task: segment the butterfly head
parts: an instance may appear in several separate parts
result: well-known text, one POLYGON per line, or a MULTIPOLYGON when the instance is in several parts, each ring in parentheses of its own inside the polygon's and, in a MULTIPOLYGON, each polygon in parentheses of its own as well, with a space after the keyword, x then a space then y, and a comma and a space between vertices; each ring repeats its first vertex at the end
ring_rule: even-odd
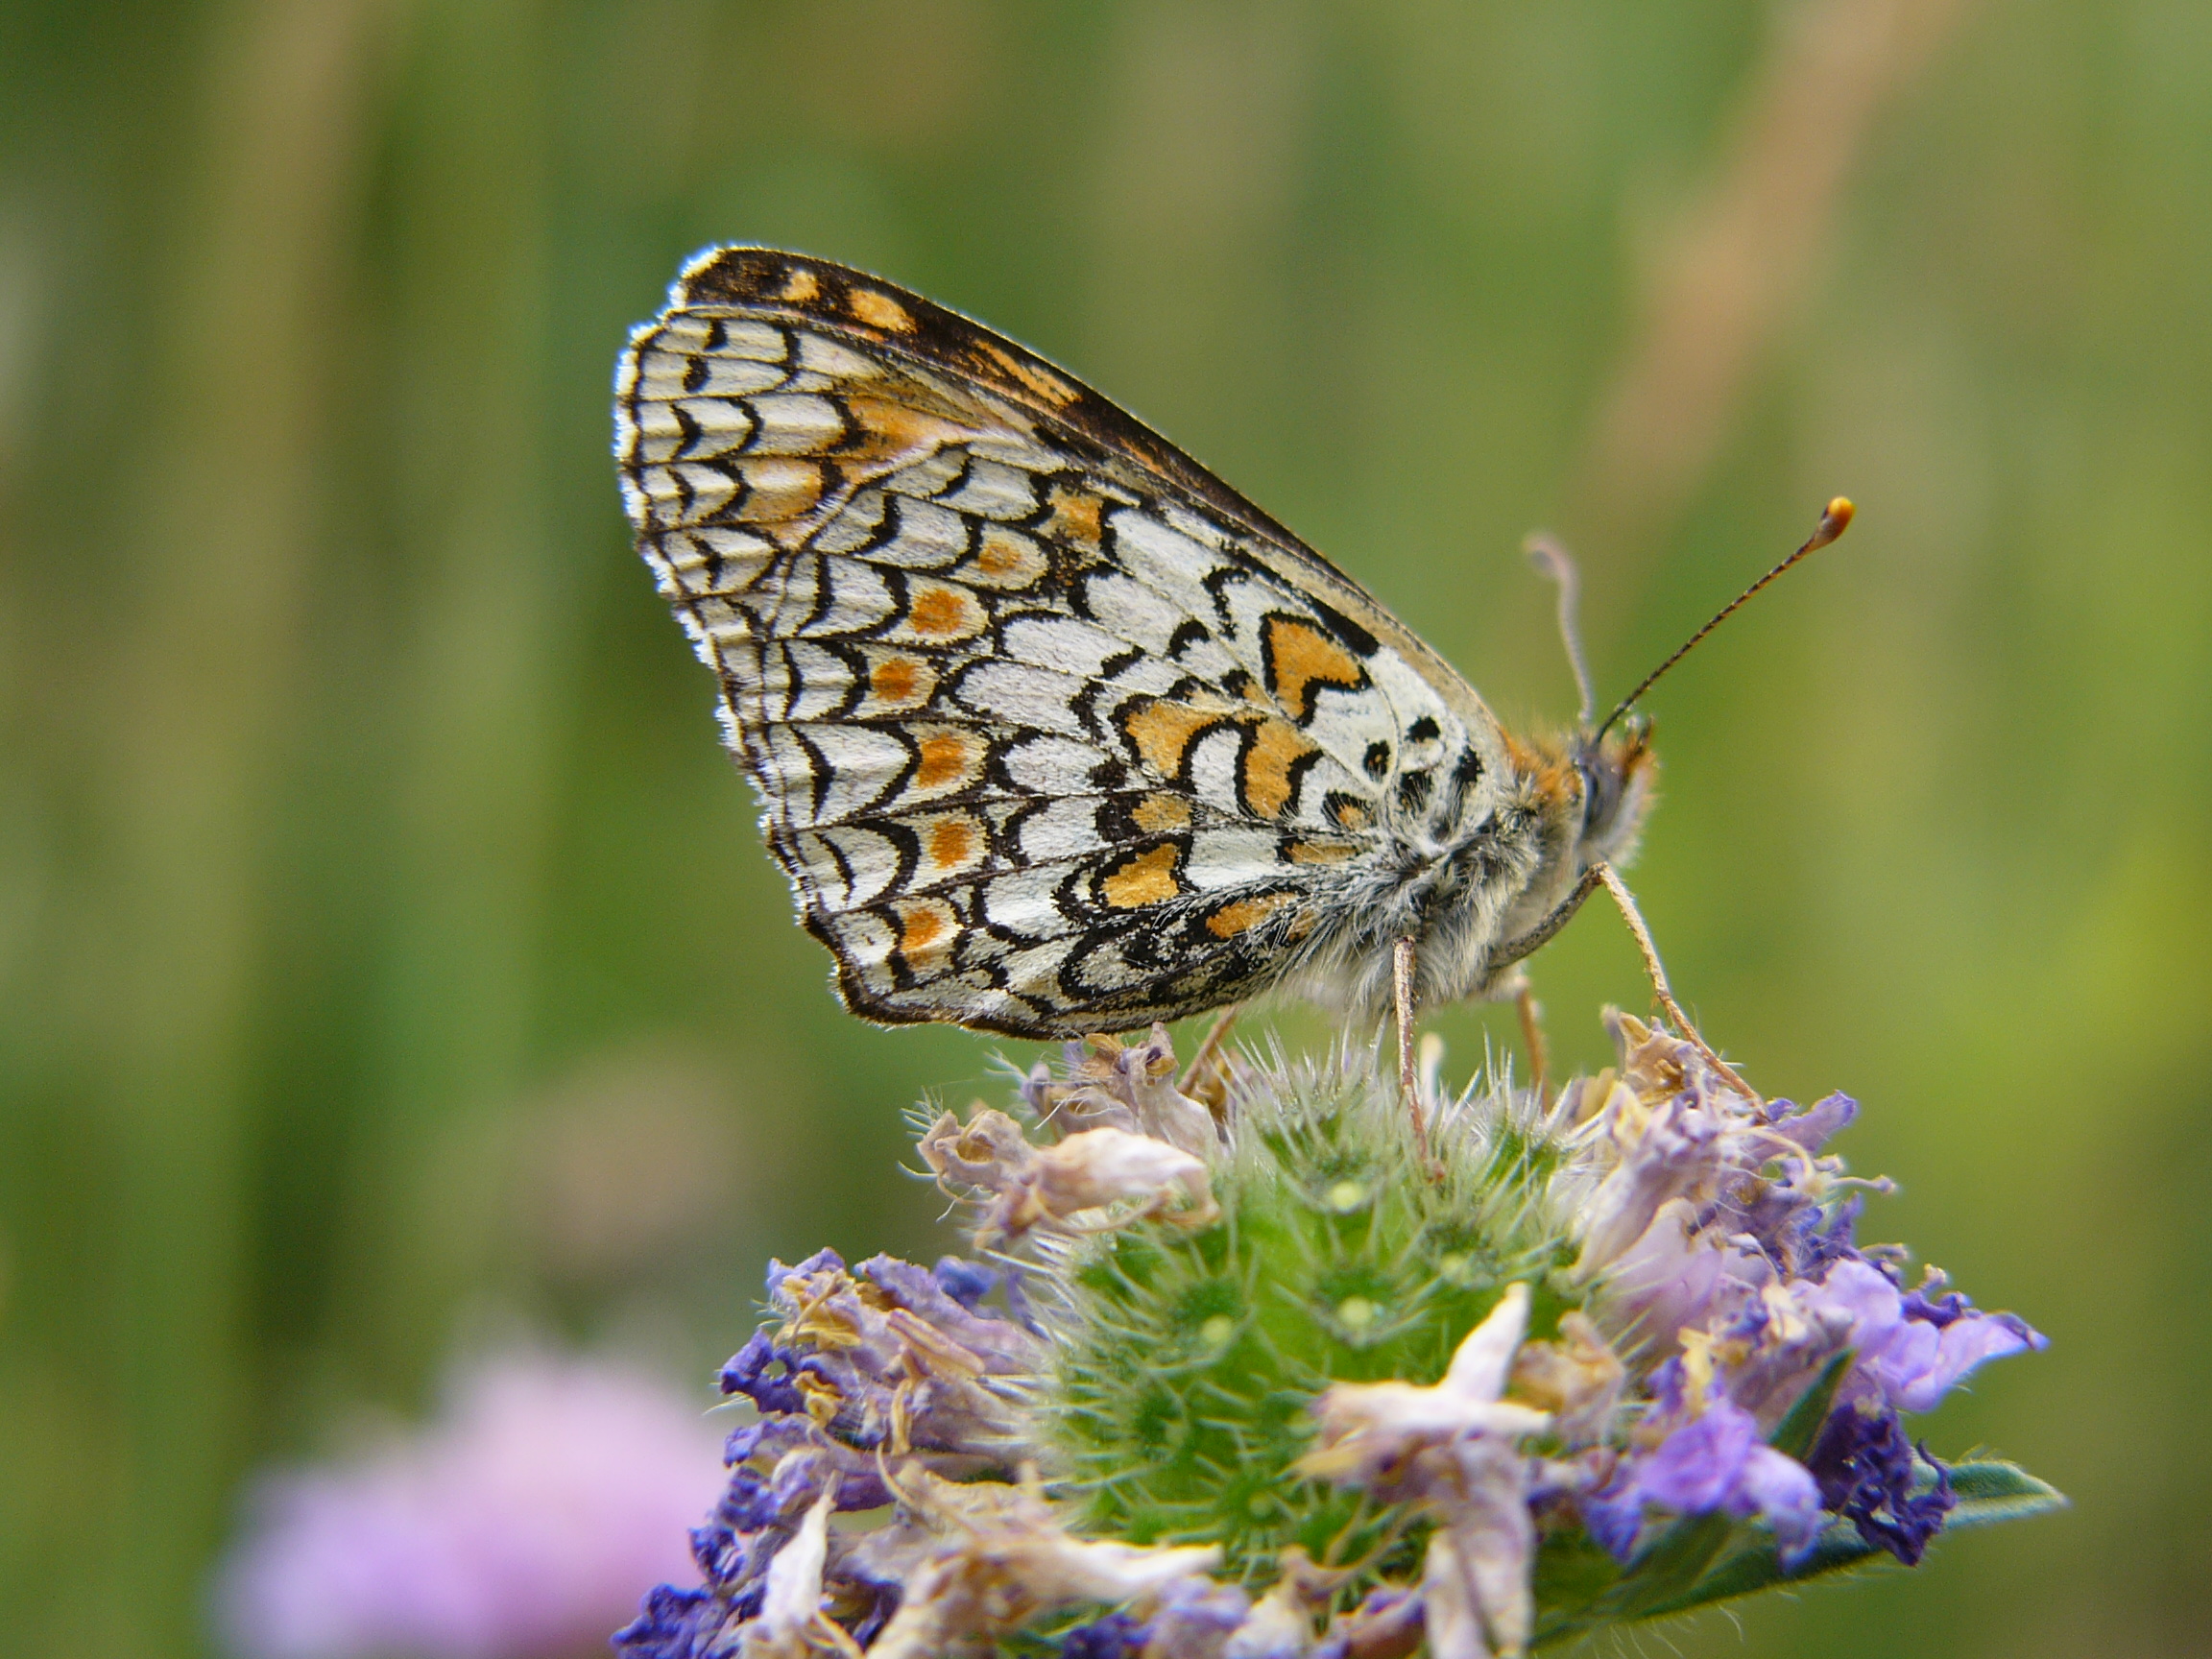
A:
POLYGON ((1578 882, 1597 863, 1620 864, 1631 854, 1651 796, 1657 769, 1649 722, 1638 713, 1597 730, 1583 721, 1571 736, 1522 740, 1506 733, 1506 747, 1515 781, 1490 848, 1509 840, 1519 851, 1520 881, 1491 931, 1471 942, 1471 974, 1463 983, 1439 975, 1444 991, 1456 998, 1499 986, 1503 973, 1555 933, 1581 899, 1578 882))
POLYGON ((1611 733, 1581 732, 1573 742, 1572 763, 1580 785, 1580 819, 1575 843, 1577 869, 1585 869, 1600 859, 1619 863, 1631 851, 1649 800, 1657 766, 1650 741, 1651 722, 1638 713, 1616 723, 1611 733))

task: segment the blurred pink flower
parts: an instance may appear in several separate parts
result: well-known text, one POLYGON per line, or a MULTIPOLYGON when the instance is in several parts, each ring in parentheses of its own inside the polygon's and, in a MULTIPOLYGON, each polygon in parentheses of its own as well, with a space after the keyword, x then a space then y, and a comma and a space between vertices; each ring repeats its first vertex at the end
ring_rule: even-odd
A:
POLYGON ((234 1549, 218 1584, 218 1619, 231 1647, 249 1659, 337 1659, 401 1654, 416 1659, 534 1659, 603 1649, 609 1634, 635 1615, 641 1595, 662 1580, 695 1581, 685 1533, 722 1486, 721 1432, 690 1399, 657 1377, 613 1363, 511 1354, 466 1369, 456 1377, 442 1419, 348 1463, 265 1477, 246 1534, 234 1549))

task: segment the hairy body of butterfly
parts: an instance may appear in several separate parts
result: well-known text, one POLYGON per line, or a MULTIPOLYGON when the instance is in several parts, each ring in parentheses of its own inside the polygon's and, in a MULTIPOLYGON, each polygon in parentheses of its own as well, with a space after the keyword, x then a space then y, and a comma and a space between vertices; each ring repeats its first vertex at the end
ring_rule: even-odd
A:
POLYGON ((760 794, 766 840, 791 878, 802 921, 836 956, 839 991, 853 1011, 883 1022, 940 1021, 1040 1039, 1127 1029, 1286 988, 1367 1015, 1389 1000, 1393 946, 1411 938, 1424 1004, 1491 993, 1595 862, 1626 854, 1647 798, 1653 762, 1638 726, 1610 740, 1516 738, 1447 663, 1325 559, 1116 405, 982 326, 862 273, 784 252, 731 247, 691 260, 660 319, 636 329, 616 373, 615 448, 638 548, 720 685, 727 742, 760 794))

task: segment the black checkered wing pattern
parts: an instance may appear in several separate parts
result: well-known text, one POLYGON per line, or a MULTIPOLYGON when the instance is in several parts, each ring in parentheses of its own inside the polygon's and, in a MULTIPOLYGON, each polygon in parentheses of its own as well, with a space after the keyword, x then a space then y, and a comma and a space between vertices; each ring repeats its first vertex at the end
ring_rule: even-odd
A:
POLYGON ((635 331, 616 376, 616 449, 638 548, 720 685, 727 742, 760 794, 767 841, 792 880, 802 921, 836 956, 840 993, 854 1011, 879 1022, 943 1021, 1030 1038, 1124 1029, 1248 998, 1277 982, 1402 870, 1430 822, 1459 819, 1503 768, 1503 733, 1466 683, 1350 580, 1134 418, 1026 350, 919 297, 840 266, 771 250, 712 250, 687 266, 663 315, 635 331))

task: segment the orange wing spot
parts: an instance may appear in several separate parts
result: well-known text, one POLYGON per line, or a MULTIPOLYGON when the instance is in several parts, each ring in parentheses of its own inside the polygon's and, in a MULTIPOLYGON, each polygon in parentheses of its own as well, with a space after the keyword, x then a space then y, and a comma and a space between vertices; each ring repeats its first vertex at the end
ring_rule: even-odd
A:
POLYGON ((916 584, 912 589, 905 626, 914 634, 929 639, 951 639, 969 637, 981 631, 989 619, 979 601, 971 593, 959 588, 930 584, 916 584))
POLYGON ((1206 928, 1219 938, 1230 938, 1255 927, 1295 898, 1291 893, 1279 893, 1236 901, 1223 906, 1206 919, 1206 928))
POLYGON ((1133 857, 1102 878, 1100 885, 1106 903, 1115 908, 1132 908, 1174 899, 1182 890, 1174 873, 1180 849, 1170 842, 1133 857))
POLYGON ((805 304, 814 301, 820 296, 820 283, 815 274, 807 269, 794 265, 790 269, 785 282, 775 298, 795 304, 805 304))
POLYGON ((860 436, 839 452, 839 459, 849 466, 866 466, 934 451, 945 445, 958 443, 974 435, 971 428, 903 403, 873 396, 851 396, 844 399, 845 410, 860 436))
POLYGON ((979 739, 966 732, 942 730, 920 736, 919 759, 912 786, 929 791, 968 781, 979 771, 984 748, 979 739))
POLYGON ((959 929, 958 914, 943 900, 900 901, 894 907, 899 920, 899 950, 912 973, 939 972, 950 965, 950 947, 959 929))
POLYGON ((1288 856, 1293 863, 1310 864, 1332 864, 1344 862, 1358 855, 1359 849, 1355 844, 1337 844, 1301 841, 1292 843, 1288 849, 1288 856))
POLYGON ((930 828, 927 842, 927 857, 941 872, 964 868, 974 857, 979 839, 974 822, 965 817, 950 817, 937 820, 930 828))
POLYGON ((898 333, 911 332, 916 325, 913 318, 902 306, 886 295, 871 289, 855 287, 849 292, 847 306, 854 316, 868 325, 898 333))
POLYGON ((1188 746, 1201 733, 1220 722, 1221 714, 1165 700, 1150 702, 1124 719, 1124 732, 1142 758, 1166 778, 1179 774, 1188 746))
POLYGON ((1254 722, 1252 739, 1241 760, 1243 792, 1249 805, 1263 816, 1276 817, 1289 805, 1293 789, 1292 767, 1298 760, 1318 751, 1287 722, 1272 718, 1254 722))
POLYGON ((746 461, 739 469, 748 491, 735 517, 742 522, 781 524, 805 517, 818 505, 825 486, 821 467, 810 461, 778 457, 746 461))
POLYGON ((871 673, 870 689, 878 700, 887 703, 905 703, 912 699, 921 678, 919 665, 910 660, 902 658, 890 658, 878 662, 871 673))
POLYGON ((1335 806, 1334 815, 1341 828, 1357 830, 1363 830, 1373 827, 1373 815, 1369 808, 1357 801, 1342 801, 1335 806))
POLYGON ((1309 719, 1313 708, 1309 694, 1316 685, 1357 688, 1365 683, 1365 674, 1358 660, 1339 643, 1307 622, 1269 615, 1263 626, 1263 648, 1272 695, 1298 721, 1309 719))
POLYGON ((973 567, 977 579, 1002 589, 1019 589, 1031 585, 1045 575, 1048 565, 1041 549, 1019 534, 996 526, 984 531, 973 567))
POLYGON ((1102 540, 1104 502, 1100 497, 1054 483, 1048 488, 1047 500, 1051 515, 1045 528, 1046 535, 1073 542, 1089 550, 1095 550, 1102 540))
POLYGON ((1155 793, 1145 797, 1132 811, 1131 819, 1138 829, 1148 833, 1173 833, 1189 829, 1192 819, 1190 803, 1172 795, 1155 793))
POLYGON ((1055 407, 1064 407, 1080 397, 1078 390, 1041 367, 1025 363, 1009 352, 987 341, 980 344, 982 350, 1007 373, 1022 385, 1055 407))

